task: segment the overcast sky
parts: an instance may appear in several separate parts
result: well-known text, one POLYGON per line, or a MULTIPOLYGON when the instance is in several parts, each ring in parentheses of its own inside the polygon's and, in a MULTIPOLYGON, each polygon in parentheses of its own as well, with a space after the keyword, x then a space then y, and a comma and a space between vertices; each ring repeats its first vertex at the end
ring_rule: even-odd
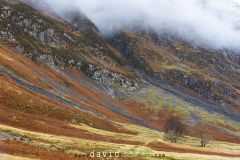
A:
POLYGON ((56 10, 60 13, 68 10, 75 9, 80 10, 96 24, 104 35, 108 35, 121 29, 131 27, 140 22, 147 24, 156 31, 160 33, 165 32, 170 32, 192 41, 195 41, 201 44, 219 48, 231 48, 240 49, 240 0, 55 0, 47 1, 56 10))

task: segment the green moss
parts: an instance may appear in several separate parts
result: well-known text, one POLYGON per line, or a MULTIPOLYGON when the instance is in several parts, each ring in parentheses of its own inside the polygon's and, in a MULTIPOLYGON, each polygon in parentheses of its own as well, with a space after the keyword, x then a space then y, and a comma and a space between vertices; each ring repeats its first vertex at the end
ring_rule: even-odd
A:
POLYGON ((121 85, 118 83, 112 83, 108 86, 115 89, 117 88, 121 88, 121 85))

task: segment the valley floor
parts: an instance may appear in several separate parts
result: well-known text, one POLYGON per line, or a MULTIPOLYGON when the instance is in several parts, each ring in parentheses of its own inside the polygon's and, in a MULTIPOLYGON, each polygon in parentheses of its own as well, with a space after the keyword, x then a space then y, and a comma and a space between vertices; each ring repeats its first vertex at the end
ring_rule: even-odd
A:
MULTIPOLYGON (((0 146, 1 156, 8 160, 23 160, 19 157, 27 157, 31 159, 45 159, 49 160, 56 159, 87 159, 78 157, 84 153, 88 153, 94 150, 95 152, 114 151, 119 151, 126 154, 130 152, 135 153, 135 156, 139 156, 139 154, 165 154, 167 158, 156 158, 146 157, 141 159, 166 159, 189 160, 238 160, 240 157, 240 144, 213 141, 205 148, 198 147, 200 139, 189 137, 184 141, 179 144, 172 144, 163 140, 163 133, 142 127, 128 124, 117 124, 128 130, 132 130, 139 132, 136 135, 119 133, 96 129, 83 124, 75 125, 70 125, 77 128, 78 128, 87 132, 99 135, 104 135, 107 137, 113 137, 123 142, 123 143, 115 143, 98 140, 88 140, 79 138, 43 133, 21 129, 4 125, 0 125, 1 135, 16 137, 11 141, 3 141, 0 146), (138 144, 123 144, 125 142, 138 142, 138 144), (9 155, 17 155, 13 157, 9 155)), ((132 159, 130 158, 119 158, 122 159, 132 159)))

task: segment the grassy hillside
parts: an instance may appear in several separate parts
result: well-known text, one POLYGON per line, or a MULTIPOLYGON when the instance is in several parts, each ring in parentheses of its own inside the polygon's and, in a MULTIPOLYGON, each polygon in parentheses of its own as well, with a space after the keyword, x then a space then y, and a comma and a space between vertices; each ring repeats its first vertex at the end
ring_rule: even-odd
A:
MULTIPOLYGON (((202 158, 211 159, 218 157, 225 159, 239 156, 239 144, 233 144, 239 142, 239 126, 230 121, 220 121, 221 118, 217 115, 209 117, 207 111, 200 113, 204 116, 201 121, 219 127, 219 129, 212 126, 209 129, 213 131, 214 140, 205 148, 199 147, 200 143, 200 139, 191 137, 198 134, 190 131, 195 129, 189 125, 189 137, 177 144, 172 144, 164 139, 163 133, 150 128, 158 128, 161 130, 167 117, 177 113, 183 116, 187 119, 191 112, 196 112, 195 108, 179 99, 179 108, 171 109, 169 104, 172 103, 171 97, 169 100, 154 98, 164 93, 154 87, 151 93, 150 88, 146 89, 148 97, 144 98, 142 102, 136 103, 131 99, 117 100, 108 95, 106 91, 102 89, 100 84, 95 83, 80 73, 70 69, 66 72, 59 71, 55 69, 50 68, 45 65, 37 64, 23 55, 17 54, 2 46, 0 50, 1 73, 0 80, 1 87, 0 98, 1 111, 0 123, 0 133, 2 140, 0 149, 2 153, 24 157, 30 157, 44 159, 79 159, 79 155, 83 153, 88 153, 93 150, 100 151, 114 150, 123 153, 136 152, 138 156, 143 153, 149 154, 142 159, 152 159, 150 155, 155 153, 160 154, 165 154, 167 159, 180 159, 183 157, 198 157, 199 155, 209 155, 202 158), (219 132, 221 128, 225 128, 225 132, 219 132), (152 108, 151 105, 160 107, 152 108), (180 110, 181 107, 185 107, 184 109, 180 110), (228 142, 219 142, 221 141, 230 141, 228 142), (144 124, 148 128, 143 127, 144 124), (144 102, 145 99, 149 101, 144 102)), ((142 91, 135 91, 141 95, 142 91)), ((177 97, 172 96, 176 101, 177 97)))
POLYGON ((220 51, 213 51, 194 46, 178 39, 160 40, 151 35, 123 31, 111 39, 106 40, 99 35, 96 26, 89 20, 78 12, 68 13, 72 20, 66 21, 51 12, 40 12, 16 0, 1 0, 0 5, 0 159, 19 160, 35 159, 40 160, 66 160, 91 159, 90 154, 93 150, 102 153, 111 151, 129 156, 117 159, 168 160, 236 160, 240 158, 239 79, 240 67, 238 62, 230 53, 225 55, 220 51), (186 127, 184 137, 177 143, 170 143, 163 134, 165 123, 172 116, 177 116, 186 127), (204 130, 212 136, 210 142, 205 148, 200 146, 200 134, 204 130), (80 23, 74 25, 76 21, 80 23))

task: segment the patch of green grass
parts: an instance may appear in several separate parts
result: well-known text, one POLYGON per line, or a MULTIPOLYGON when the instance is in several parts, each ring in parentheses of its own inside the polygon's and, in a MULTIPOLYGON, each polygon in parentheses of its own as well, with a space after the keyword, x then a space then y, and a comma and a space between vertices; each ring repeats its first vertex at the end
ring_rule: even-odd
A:
POLYGON ((112 83, 108 86, 115 89, 117 88, 120 88, 121 87, 120 83, 112 83))

